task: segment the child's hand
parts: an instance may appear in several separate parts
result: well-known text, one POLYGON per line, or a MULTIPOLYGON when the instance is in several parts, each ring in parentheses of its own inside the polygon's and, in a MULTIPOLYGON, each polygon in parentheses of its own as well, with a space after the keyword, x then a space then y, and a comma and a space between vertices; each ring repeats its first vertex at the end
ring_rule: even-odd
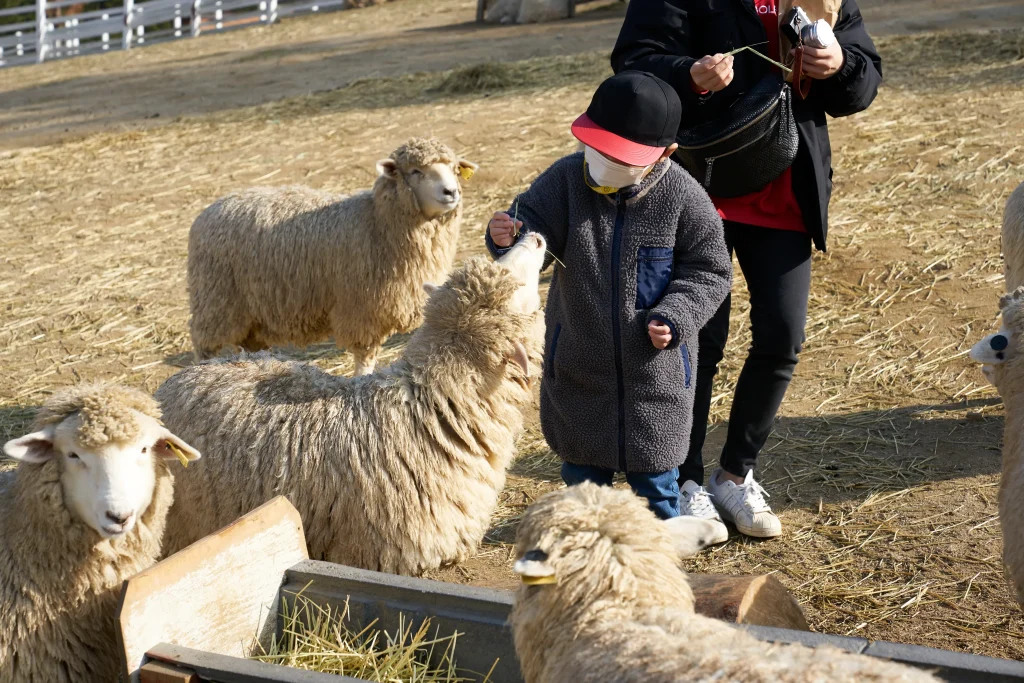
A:
POLYGON ((648 332, 651 340, 656 349, 662 350, 666 348, 672 340, 672 334, 671 329, 668 325, 655 321, 648 322, 648 332))
POLYGON ((523 221, 514 221, 507 213, 501 212, 496 212, 488 225, 488 230, 494 244, 500 248, 505 248, 511 246, 514 242, 519 230, 523 225, 523 221))

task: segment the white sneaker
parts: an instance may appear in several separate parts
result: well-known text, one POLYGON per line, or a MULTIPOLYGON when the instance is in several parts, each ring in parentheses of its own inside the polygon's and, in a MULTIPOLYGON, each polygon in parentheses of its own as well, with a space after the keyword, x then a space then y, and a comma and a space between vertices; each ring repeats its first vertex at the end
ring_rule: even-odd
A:
POLYGON ((694 517, 712 522, 712 532, 707 540, 707 544, 719 544, 728 540, 728 530, 711 501, 710 495, 704 487, 698 485, 693 480, 688 480, 681 486, 679 499, 680 515, 694 517))
POLYGON ((769 538, 779 536, 782 532, 781 523, 763 498, 769 494, 753 479, 753 470, 747 473, 743 484, 739 485, 727 480, 720 480, 721 469, 716 469, 709 480, 708 489, 715 505, 724 519, 733 522, 738 530, 745 535, 760 538, 769 538))

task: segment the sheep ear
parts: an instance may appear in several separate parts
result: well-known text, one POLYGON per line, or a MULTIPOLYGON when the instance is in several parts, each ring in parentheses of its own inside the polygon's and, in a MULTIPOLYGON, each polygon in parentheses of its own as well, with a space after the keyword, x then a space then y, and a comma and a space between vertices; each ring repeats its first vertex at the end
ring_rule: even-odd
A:
POLYGON ((397 178, 399 175, 399 169, 397 163, 391 159, 383 159, 377 162, 376 167, 378 174, 393 179, 397 178))
POLYGON ((532 585, 553 584, 557 582, 555 569, 548 561, 548 554, 541 550, 536 549, 527 552, 514 563, 513 569, 525 585, 532 585))
POLYGON ((163 429, 160 437, 154 445, 153 449, 156 456, 164 460, 180 461, 182 465, 187 467, 188 463, 192 462, 201 458, 201 454, 184 441, 167 430, 163 429))
POLYGON ((47 425, 44 429, 9 441, 4 446, 4 452, 8 458, 22 462, 35 464, 42 463, 53 458, 56 454, 53 445, 55 426, 47 425))
POLYGON ((673 544, 680 558, 686 558, 694 556, 707 547, 714 533, 713 521, 690 516, 681 516, 666 520, 665 523, 668 527, 673 544))
POLYGON ((527 351, 524 345, 517 340, 514 344, 514 352, 511 359, 514 362, 522 369, 523 373, 526 378, 530 378, 530 365, 527 351))
POLYGON ((440 288, 438 286, 432 283, 427 282, 423 284, 423 288, 429 297, 440 288))
POLYGON ((459 174, 464 181, 469 181, 478 169, 478 165, 465 159, 458 159, 459 174))

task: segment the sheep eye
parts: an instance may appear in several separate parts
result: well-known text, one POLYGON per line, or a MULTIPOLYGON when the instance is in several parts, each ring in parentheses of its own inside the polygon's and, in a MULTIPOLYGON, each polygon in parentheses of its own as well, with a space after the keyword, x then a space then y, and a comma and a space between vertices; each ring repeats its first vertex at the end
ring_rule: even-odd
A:
POLYGON ((80 460, 79 456, 75 453, 73 452, 68 454, 69 459, 76 460, 80 460))
POLYGON ((523 559, 527 561, 546 561, 548 558, 548 554, 542 550, 538 549, 534 549, 529 551, 524 554, 523 559))
POLYGON ((414 177, 418 177, 423 175, 422 171, 418 169, 413 169, 410 174, 414 177))

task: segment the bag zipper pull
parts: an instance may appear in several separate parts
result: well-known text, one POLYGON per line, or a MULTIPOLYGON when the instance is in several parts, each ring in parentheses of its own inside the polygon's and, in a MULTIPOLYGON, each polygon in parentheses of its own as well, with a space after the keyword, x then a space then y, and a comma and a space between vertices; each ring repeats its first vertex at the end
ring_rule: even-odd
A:
POLYGON ((715 159, 714 157, 706 159, 706 169, 704 181, 704 186, 705 190, 709 190, 710 188, 712 172, 713 166, 715 159))

